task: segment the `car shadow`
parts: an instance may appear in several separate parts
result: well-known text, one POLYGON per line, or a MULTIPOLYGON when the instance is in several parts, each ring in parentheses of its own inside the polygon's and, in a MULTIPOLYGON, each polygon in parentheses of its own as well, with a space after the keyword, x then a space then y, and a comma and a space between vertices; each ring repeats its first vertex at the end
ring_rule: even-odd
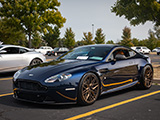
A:
POLYGON ((138 89, 134 86, 132 87, 121 90, 109 93, 101 95, 98 99, 98 100, 105 99, 111 97, 117 96, 123 94, 136 90, 138 89))
MULTIPOLYGON (((94 105, 94 104, 86 106, 75 104, 77 103, 73 103, 65 104, 67 103, 61 104, 43 104, 33 103, 22 101, 15 100, 12 96, 4 96, 6 97, 1 97, 0 100, 0 104, 8 106, 17 107, 15 108, 31 109, 31 108, 34 109, 38 109, 36 108, 41 109, 66 109, 73 108, 77 107, 75 108, 89 107, 93 107, 94 105)), ((95 103, 99 101, 99 102, 104 99, 105 99, 119 95, 124 94, 128 92, 136 90, 135 87, 133 87, 123 90, 111 93, 105 94, 99 97, 95 103)))
POLYGON ((1 78, 4 77, 2 78, 7 77, 13 77, 13 76, 15 72, 9 72, 5 73, 0 73, 0 78, 1 78))

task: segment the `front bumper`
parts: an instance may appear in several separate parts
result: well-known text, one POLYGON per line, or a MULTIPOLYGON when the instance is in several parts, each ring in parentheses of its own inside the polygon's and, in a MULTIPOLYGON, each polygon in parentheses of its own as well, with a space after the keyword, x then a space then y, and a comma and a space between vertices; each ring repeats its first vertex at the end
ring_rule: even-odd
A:
POLYGON ((61 87, 62 86, 56 87, 46 87, 45 86, 46 90, 30 90, 19 88, 14 85, 13 86, 13 90, 14 94, 13 97, 18 100, 26 101, 36 103, 45 103, 49 104, 62 103, 77 102, 77 88, 73 87, 74 86, 70 87, 63 87, 65 86, 61 87))

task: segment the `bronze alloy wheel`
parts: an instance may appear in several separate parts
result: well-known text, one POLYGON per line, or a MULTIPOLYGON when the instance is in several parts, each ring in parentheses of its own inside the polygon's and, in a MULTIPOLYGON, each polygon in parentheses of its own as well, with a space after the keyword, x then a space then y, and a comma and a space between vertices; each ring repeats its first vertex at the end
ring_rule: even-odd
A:
POLYGON ((144 83, 147 88, 150 88, 152 85, 153 73, 153 69, 152 71, 151 67, 147 67, 145 71, 144 78, 144 83))
POLYGON ((148 89, 152 86, 153 76, 153 70, 150 65, 146 65, 148 66, 145 66, 142 72, 141 79, 140 80, 140 84, 137 86, 141 89, 148 89))
POLYGON ((83 105, 91 104, 95 102, 99 94, 99 81, 96 75, 92 73, 87 73, 82 79, 80 87, 80 94, 79 92, 80 96, 80 104, 85 104, 83 105))

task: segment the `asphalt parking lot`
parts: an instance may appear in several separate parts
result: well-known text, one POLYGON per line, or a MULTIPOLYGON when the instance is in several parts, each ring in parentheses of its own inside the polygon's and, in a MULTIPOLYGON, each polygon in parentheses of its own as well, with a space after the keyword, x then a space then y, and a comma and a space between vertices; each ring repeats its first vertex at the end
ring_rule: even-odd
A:
MULTIPOLYGON (((87 120, 160 120, 159 116, 160 112, 159 108, 160 104, 160 86, 158 85, 154 85, 148 90, 139 90, 134 88, 131 88, 117 92, 104 95, 99 98, 93 105, 85 106, 81 106, 74 104, 64 104, 52 105, 36 104, 18 101, 13 99, 12 94, 12 77, 13 73, 8 73, 10 74, 4 74, 0 76, 0 120, 29 120, 27 119, 34 120, 61 120, 65 119, 70 120, 78 119, 87 120)), ((155 65, 159 65, 159 56, 154 55, 150 55, 154 64, 155 65)), ((54 57, 47 57, 47 59, 54 59, 54 57)))
POLYGON ((160 112, 159 110, 160 102, 160 86, 156 85, 153 85, 151 89, 147 90, 138 90, 134 88, 132 88, 117 92, 101 96, 93 105, 87 106, 79 106, 75 104, 71 104, 65 105, 67 104, 55 105, 50 105, 36 104, 18 101, 13 99, 12 94, 12 82, 11 78, 5 79, 0 78, 0 120, 17 120, 21 119, 26 120, 30 119, 31 120, 40 120, 38 119, 45 120, 61 120, 66 119, 71 120, 75 119, 94 120, 126 120, 124 119, 131 120, 159 120, 159 116, 160 112))

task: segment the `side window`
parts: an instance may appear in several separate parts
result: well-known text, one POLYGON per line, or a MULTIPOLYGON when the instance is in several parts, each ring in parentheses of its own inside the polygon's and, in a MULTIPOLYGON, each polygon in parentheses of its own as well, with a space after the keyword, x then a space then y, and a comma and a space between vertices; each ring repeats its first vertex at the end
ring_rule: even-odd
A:
POLYGON ((62 48, 59 48, 59 51, 62 51, 62 48))
POLYGON ((108 60, 110 61, 114 60, 113 54, 110 55, 108 60))
POLYGON ((115 60, 118 56, 120 58, 121 56, 121 60, 123 57, 123 59, 127 59, 125 58, 128 57, 128 51, 124 49, 119 49, 113 52, 113 57, 115 60))
POLYGON ((108 60, 110 61, 115 59, 118 60, 123 60, 128 58, 132 55, 130 54, 134 54, 132 51, 131 53, 126 49, 118 49, 116 50, 110 55, 108 60))
POLYGON ((62 51, 65 51, 65 48, 62 48, 62 51))
POLYGON ((129 50, 129 57, 132 57, 136 55, 136 54, 133 50, 129 50))
POLYGON ((6 54, 19 54, 19 48, 13 47, 9 47, 4 49, 2 49, 6 51, 5 55, 6 54))
POLYGON ((23 48, 20 48, 20 53, 22 53, 20 54, 25 53, 29 51, 23 48))

